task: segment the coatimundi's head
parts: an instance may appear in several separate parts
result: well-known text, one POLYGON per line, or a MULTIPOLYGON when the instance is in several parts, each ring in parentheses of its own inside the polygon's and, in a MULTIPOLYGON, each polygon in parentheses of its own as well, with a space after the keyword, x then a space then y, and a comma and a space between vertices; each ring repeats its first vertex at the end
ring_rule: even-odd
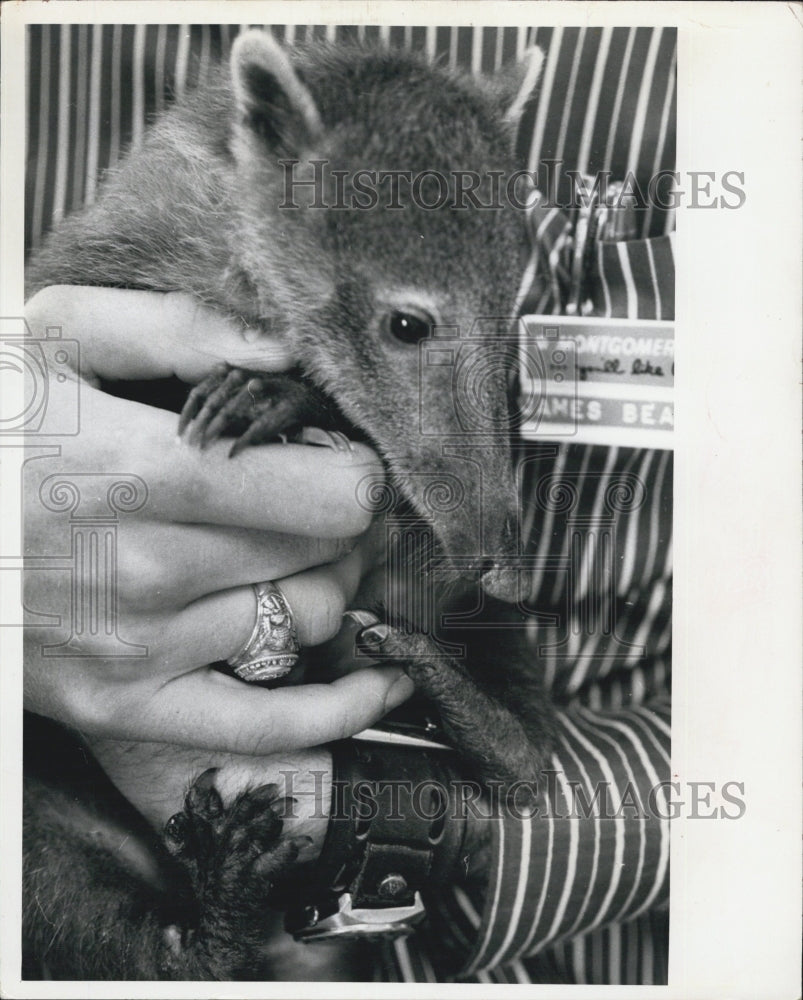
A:
POLYGON ((522 207, 524 184, 512 183, 515 124, 540 70, 541 52, 532 49, 522 73, 502 84, 460 75, 407 53, 353 46, 318 46, 287 53, 267 33, 252 31, 238 36, 231 53, 231 82, 237 111, 230 142, 237 165, 236 193, 243 242, 237 254, 266 315, 276 317, 307 372, 379 449, 403 497, 429 522, 450 558, 482 560, 486 590, 510 598, 512 577, 492 568, 514 549, 517 506, 509 444, 508 391, 516 357, 515 326, 511 321, 526 246, 522 207))

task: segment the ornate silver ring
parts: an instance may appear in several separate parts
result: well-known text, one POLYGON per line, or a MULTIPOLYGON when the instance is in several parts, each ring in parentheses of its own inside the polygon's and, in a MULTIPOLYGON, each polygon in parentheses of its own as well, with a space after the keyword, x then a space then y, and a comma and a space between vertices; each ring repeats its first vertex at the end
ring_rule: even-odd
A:
POLYGON ((226 660, 240 679, 250 682, 274 680, 287 675, 297 663, 299 656, 299 647, 293 615, 288 603, 278 586, 274 582, 267 581, 253 585, 257 606, 255 625, 250 637, 238 653, 226 660))

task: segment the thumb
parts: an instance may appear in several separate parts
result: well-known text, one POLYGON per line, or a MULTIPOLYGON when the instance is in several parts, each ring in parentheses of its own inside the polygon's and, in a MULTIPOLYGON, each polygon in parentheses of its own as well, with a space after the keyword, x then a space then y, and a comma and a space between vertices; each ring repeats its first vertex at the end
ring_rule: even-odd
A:
POLYGON ((187 293, 132 290, 98 287, 61 285, 45 288, 32 297, 26 305, 26 319, 35 337, 43 337, 47 327, 62 327, 62 336, 78 341, 80 354, 80 376, 88 381, 153 379, 176 376, 183 381, 196 383, 221 362, 257 371, 279 371, 290 367, 294 360, 288 346, 278 338, 207 308, 187 293))

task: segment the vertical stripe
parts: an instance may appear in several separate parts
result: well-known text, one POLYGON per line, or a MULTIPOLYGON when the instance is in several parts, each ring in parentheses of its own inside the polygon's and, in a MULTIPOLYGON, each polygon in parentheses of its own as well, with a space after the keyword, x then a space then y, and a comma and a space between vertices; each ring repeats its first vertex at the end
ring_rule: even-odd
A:
POLYGON ((404 982, 416 982, 415 977, 410 959, 410 953, 404 938, 396 938, 392 944, 395 954, 404 982))
POLYGON ((493 66, 494 72, 498 72, 502 65, 503 61, 503 56, 505 32, 505 27, 499 26, 496 30, 496 40, 493 66))
POLYGON ((530 171, 537 171, 544 139, 545 130, 550 108, 551 97, 556 75, 563 35, 563 28, 556 28, 546 65, 537 112, 528 165, 530 171))
POLYGON ((646 590, 654 577, 658 575, 656 564, 659 551, 660 535, 664 520, 661 515, 661 505, 665 499, 664 484, 667 472, 671 463, 672 455, 671 451, 666 450, 659 453, 658 467, 657 472, 651 486, 652 496, 649 515, 649 527, 647 551, 640 582, 641 587, 646 590))
POLYGON ((525 949, 530 946, 535 938, 544 910, 547 898, 554 857, 555 821, 552 816, 548 815, 538 821, 547 825, 547 842, 545 846, 545 862, 543 874, 541 881, 541 891, 524 945, 525 949))
MULTIPOLYGON (((661 835, 658 861, 652 887, 647 896, 640 906, 638 912, 648 911, 663 886, 668 869, 669 859, 669 819, 659 819, 659 823, 661 835)), ((602 724, 621 732, 633 745, 651 788, 657 788, 660 783, 659 777, 644 747, 643 743, 628 726, 609 717, 596 716, 597 724, 602 724)), ((668 816, 668 803, 665 788, 659 790, 663 816, 668 816)), ((632 890, 622 910, 622 915, 636 895, 632 890)), ((661 755, 668 761, 663 750, 661 755)))
POLYGON ((436 983, 438 980, 431 962, 425 951, 422 947, 419 947, 417 951, 424 976, 424 981, 431 983, 436 983))
MULTIPOLYGON (((640 512, 641 508, 637 508, 631 513, 628 523, 626 539, 624 549, 624 557, 619 587, 619 594, 624 595, 628 593, 633 578, 638 550, 638 533, 640 512)), ((648 474, 656 453, 649 449, 644 449, 643 458, 637 474, 641 482, 646 484, 648 474)))
POLYGON ((561 859, 566 871, 562 893, 556 904, 554 916, 552 923, 546 934, 547 942, 555 937, 565 915, 577 871, 579 839, 579 818, 572 813, 572 803, 568 785, 559 762, 553 757, 553 766, 557 772, 557 778, 570 813, 569 820, 569 840, 568 851, 561 859))
MULTIPOLYGON (((654 177, 662 166, 663 156, 669 125, 669 117, 674 97, 676 68, 673 62, 672 68, 667 77, 667 85, 662 109, 655 156, 652 166, 651 176, 654 177)), ((643 235, 646 238, 650 232, 650 225, 653 208, 652 201, 648 199, 643 235)), ((672 121, 672 131, 674 132, 676 122, 672 121)))
POLYGON ((111 130, 109 157, 109 167, 115 167, 120 151, 121 111, 121 90, 120 85, 122 38, 122 25, 116 23, 113 27, 112 41, 111 94, 110 124, 111 130))
POLYGON ((627 663, 632 664, 638 660, 646 648, 656 617, 663 606, 663 602, 666 591, 666 583, 662 580, 656 580, 652 589, 646 612, 634 636, 634 648, 628 653, 627 663))
POLYGON ((77 49, 78 54, 76 72, 75 113, 75 135, 73 152, 71 209, 76 210, 82 206, 84 191, 84 173, 86 165, 86 102, 88 62, 88 25, 80 25, 76 27, 78 44, 77 49))
POLYGON ((201 41, 198 59, 198 84, 204 83, 208 76, 211 50, 211 37, 210 26, 204 23, 201 27, 201 41))
MULTIPOLYGON (((486 902, 487 922, 482 941, 478 944, 474 959, 466 971, 472 971, 479 963, 484 951, 491 942, 499 910, 502 890, 504 881, 506 860, 505 843, 505 822, 504 817, 500 815, 498 823, 496 841, 498 845, 497 866, 494 874, 493 893, 490 909, 486 902)), ((490 895, 491 884, 489 879, 488 891, 490 895)))
MULTIPOLYGON (((619 452, 618 447, 614 446, 606 449, 605 464, 601 473, 598 478, 590 516, 591 526, 598 528, 601 524, 601 516, 606 494, 611 484, 611 477, 619 452)), ((579 579, 576 586, 576 599, 584 598, 588 592, 591 574, 591 568, 595 560, 597 545, 599 536, 596 531, 585 540, 583 554, 581 558, 579 579)))
MULTIPOLYGON (((524 819, 521 823, 521 846, 517 869, 517 882, 509 919, 507 932, 495 954, 489 959, 485 960, 483 964, 491 968, 495 967, 505 954, 519 927, 519 923, 526 899, 526 893, 531 857, 532 831, 532 820, 524 819)), ((549 880, 547 876, 544 885, 549 880)))
POLYGON ((332 43, 336 41, 337 25, 335 24, 326 24, 325 36, 327 41, 332 43))
POLYGON ((449 42, 449 64, 451 68, 456 68, 458 61, 457 57, 458 53, 458 30, 456 26, 451 26, 449 30, 450 31, 449 42))
POLYGON ((650 240, 646 240, 645 245, 653 290, 655 305, 655 313, 654 318, 662 321, 663 315, 661 293, 657 275, 654 256, 650 240))
MULTIPOLYGON (((594 846, 591 869, 586 878, 587 884, 586 891, 576 917, 573 923, 563 936, 570 937, 575 934, 585 915, 596 884, 599 867, 601 844, 601 836, 600 817, 595 812, 594 819, 594 846)), ((585 787, 593 796, 593 787, 590 776, 578 755, 565 735, 561 734, 559 738, 564 749, 573 760, 582 779, 585 787)), ((563 721, 562 714, 559 720, 563 721)))
POLYGON ((40 85, 40 105, 37 142, 37 157, 32 214, 32 246, 36 247, 40 242, 43 224, 44 202, 49 150, 50 84, 50 73, 51 53, 50 26, 46 24, 41 26, 40 85))
POLYGON ((627 319, 635 319, 639 316, 637 291, 631 267, 626 241, 617 241, 615 245, 624 280, 627 296, 627 319))
POLYGON ((622 982, 621 977, 621 964, 622 926, 619 924, 614 924, 608 930, 608 941, 609 945, 608 956, 608 971, 607 982, 611 984, 618 984, 622 982))
MULTIPOLYGON (((554 508, 550 506, 547 510, 542 523, 539 528, 540 536, 536 552, 535 569, 532 575, 529 596, 529 604, 535 604, 538 599, 544 576, 545 561, 551 544, 555 514, 554 508)), ((567 447, 562 445, 555 460, 553 473, 556 477, 556 483, 559 489, 562 484, 568 453, 567 447)), ((534 483, 530 494, 534 496, 538 484, 534 483)), ((529 539, 525 537, 524 541, 525 545, 529 539)), ((533 509, 537 505, 533 504, 533 509)))
POLYGON ((85 202, 91 205, 94 201, 98 177, 98 165, 100 134, 100 93, 102 54, 102 25, 96 23, 93 27, 91 54, 90 85, 86 178, 85 202))
POLYGON ((625 86, 635 38, 636 28, 629 28, 625 52, 620 69, 618 84, 612 112, 602 170, 607 171, 611 169, 614 142, 619 122, 625 86))
POLYGON ((70 65, 71 55, 71 25, 62 23, 60 30, 58 120, 56 147, 56 169, 52 216, 54 223, 63 218, 66 205, 66 194, 69 150, 70 145, 69 122, 71 95, 70 65))
POLYGON ((652 934, 648 932, 642 935, 642 949, 641 953, 642 961, 642 974, 641 981, 646 985, 652 985, 654 981, 653 948, 652 934))
POLYGON ((572 943, 572 963, 574 975, 574 979, 577 984, 586 984, 587 978, 585 968, 585 938, 577 938, 572 943))
POLYGON ((604 253, 605 245, 601 242, 597 244, 597 252, 598 272, 604 296, 604 301, 603 316, 607 318, 611 317, 613 312, 611 294, 605 267, 606 254, 604 253))
POLYGON ((587 172, 592 138, 597 115, 604 73, 611 41, 612 31, 611 27, 604 27, 601 33, 600 46, 596 56, 594 71, 590 87, 582 131, 580 147, 577 162, 577 169, 582 173, 587 172))
POLYGON ((632 920, 625 925, 626 939, 626 947, 625 951, 627 968, 625 981, 629 983, 635 983, 640 981, 638 970, 638 957, 640 953, 640 936, 638 932, 638 921, 632 920))
POLYGON ((563 161, 566 138, 572 116, 572 108, 585 37, 586 29, 581 27, 576 41, 569 78, 563 100, 563 111, 555 152, 555 159, 563 161))
MULTIPOLYGON (((223 23, 220 27, 221 56, 224 60, 228 58, 231 45, 229 25, 223 23)), ((285 41, 287 38, 287 34, 289 26, 285 25, 285 41)))
POLYGON ((663 28, 653 28, 651 34, 644 70, 641 79, 640 88, 633 120, 627 166, 628 173, 636 174, 638 166, 650 96, 652 88, 656 62, 663 32, 663 28))
POLYGON ((484 29, 480 26, 474 26, 472 34, 471 69, 472 75, 479 75, 482 67, 483 35, 484 29))
POLYGON ((427 57, 431 62, 435 58, 437 50, 437 30, 435 26, 426 26, 426 39, 425 48, 427 57))
POLYGON ((528 262, 523 272, 513 309, 513 315, 520 315, 524 302, 536 276, 539 258, 539 249, 537 245, 534 245, 529 256, 528 262))
MULTIPOLYGON (((624 818, 617 816, 608 822, 612 823, 615 832, 614 857, 611 867, 611 878, 604 896, 591 926, 596 926, 604 920, 620 882, 623 865, 625 838, 624 818)), ((617 796, 620 804, 622 799, 612 770, 607 758, 582 733, 575 724, 563 715, 561 721, 577 741, 595 761, 613 795, 617 796)), ((620 811, 618 806, 613 812, 620 811)))
POLYGON ((154 59, 155 106, 157 113, 161 113, 165 105, 165 69, 167 42, 167 26, 161 23, 157 28, 157 35, 154 59))
POLYGON ((145 114, 145 87, 144 74, 145 52, 146 28, 145 24, 137 23, 134 29, 133 63, 132 72, 132 148, 138 148, 141 144, 144 136, 145 114))
MULTIPOLYGON (((622 723, 616 723, 611 717, 582 712, 582 716, 587 717, 603 739, 602 727, 607 726, 620 732, 631 742, 647 777, 650 788, 655 788, 659 782, 658 776, 640 741, 629 727, 622 723)), ((646 849, 646 829, 644 816, 638 816, 640 839, 637 865, 632 886, 614 919, 620 919, 626 915, 638 891, 643 888, 641 881, 644 868, 646 849)), ((629 781, 633 782, 633 787, 637 787, 635 776, 628 761, 626 765, 629 781)), ((659 862, 656 883, 662 883, 665 870, 659 862)), ((628 759, 622 753, 623 761, 628 759)), ((612 745, 619 746, 611 740, 612 745)))
POLYGON ((175 93, 179 99, 184 95, 186 85, 189 56, 190 41, 191 33, 189 27, 182 25, 179 29, 174 75, 175 81, 175 93))
MULTIPOLYGON (((576 491, 579 499, 585 486, 589 463, 593 452, 593 446, 584 446, 582 450, 582 457, 579 467, 573 477, 573 487, 576 491)), ((570 587, 572 570, 570 566, 568 574, 556 574, 550 602, 551 606, 557 606, 560 597, 570 587)), ((571 533, 564 524, 562 532, 562 542, 559 554, 560 563, 568 563, 570 555, 571 533)))
POLYGON ((603 972, 603 965, 602 944, 603 934, 596 933, 589 936, 589 940, 591 951, 591 967, 592 971, 591 976, 591 981, 596 984, 599 983, 604 983, 603 972))

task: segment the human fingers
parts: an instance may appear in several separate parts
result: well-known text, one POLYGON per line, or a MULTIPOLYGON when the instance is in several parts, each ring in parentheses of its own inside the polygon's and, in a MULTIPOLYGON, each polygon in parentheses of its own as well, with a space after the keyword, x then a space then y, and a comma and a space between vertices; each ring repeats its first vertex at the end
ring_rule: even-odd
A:
POLYGON ((184 674, 143 700, 148 710, 137 711, 132 688, 122 692, 111 730, 117 738, 126 739, 168 741, 179 745, 247 754, 264 754, 310 747, 349 737, 372 725, 412 695, 415 686, 399 667, 381 667, 371 666, 330 683, 266 689, 251 686, 208 668, 184 674))
MULTIPOLYGON (((246 586, 210 594, 194 602, 181 611, 150 624, 156 649, 169 660, 175 673, 191 669, 198 664, 228 659, 242 649, 252 632, 256 614, 256 600, 252 586, 246 586)), ((319 645, 335 636, 340 629, 344 612, 353 598, 359 584, 361 552, 355 551, 337 562, 312 569, 278 581, 278 585, 292 612, 298 640, 302 647, 319 645)))
POLYGON ((101 378, 112 380, 164 378, 174 375, 184 381, 196 383, 222 361, 238 367, 264 371, 284 370, 293 363, 292 351, 279 338, 211 310, 186 293, 150 291, 78 286, 50 286, 33 295, 26 305, 26 319, 36 336, 42 336, 47 326, 59 326, 64 337, 79 340, 81 355, 81 376, 90 380, 101 378))
POLYGON ((276 580, 297 575, 318 566, 337 562, 353 550, 356 540, 351 537, 327 539, 217 525, 173 523, 135 520, 119 525, 117 544, 117 590, 121 606, 133 613, 184 608, 206 595, 244 585, 251 581, 276 580))
POLYGON ((140 477, 149 493, 141 516, 172 521, 213 523, 321 537, 341 537, 360 534, 369 526, 372 514, 361 497, 363 480, 383 474, 375 453, 360 443, 342 451, 302 444, 261 445, 229 459, 230 442, 219 440, 202 451, 177 438, 177 417, 172 413, 113 396, 83 385, 81 401, 81 434, 64 442, 60 462, 78 470, 115 469, 140 477))

